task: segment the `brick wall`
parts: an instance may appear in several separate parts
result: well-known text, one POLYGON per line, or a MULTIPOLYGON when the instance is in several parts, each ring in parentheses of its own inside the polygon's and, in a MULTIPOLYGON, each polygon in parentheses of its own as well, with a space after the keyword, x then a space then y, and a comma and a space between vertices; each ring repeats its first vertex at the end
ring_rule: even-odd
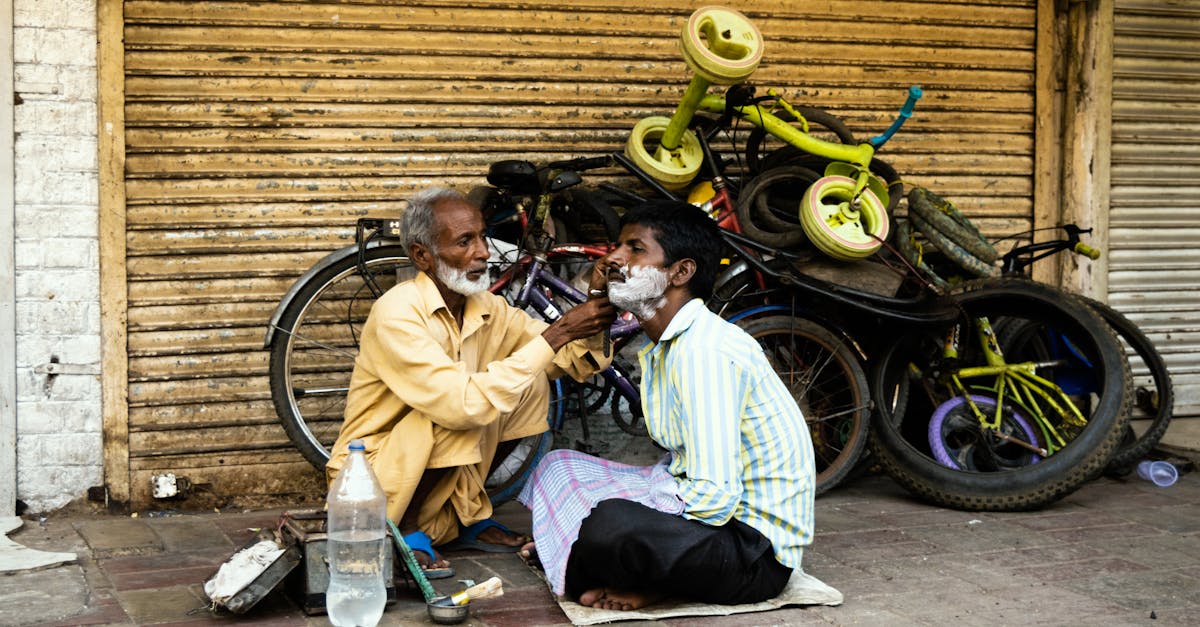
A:
POLYGON ((17 417, 17 496, 35 511, 52 510, 86 494, 87 487, 103 483, 99 371, 100 353, 98 254, 98 214, 96 40, 96 0, 13 0, 14 23, 15 143, 15 205, 17 417))

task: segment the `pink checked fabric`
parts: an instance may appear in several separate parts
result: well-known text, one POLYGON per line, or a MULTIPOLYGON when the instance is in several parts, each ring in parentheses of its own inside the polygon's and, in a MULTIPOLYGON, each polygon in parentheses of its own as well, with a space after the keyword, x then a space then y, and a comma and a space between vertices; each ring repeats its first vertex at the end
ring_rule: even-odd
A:
POLYGON ((618 498, 633 501, 665 513, 680 515, 684 509, 684 503, 677 494, 676 483, 667 470, 669 454, 653 466, 635 466, 606 460, 575 451, 562 449, 549 452, 543 459, 518 497, 518 501, 532 510, 533 534, 538 554, 553 592, 561 596, 565 591, 565 569, 571 546, 577 538, 581 523, 602 500, 618 498))

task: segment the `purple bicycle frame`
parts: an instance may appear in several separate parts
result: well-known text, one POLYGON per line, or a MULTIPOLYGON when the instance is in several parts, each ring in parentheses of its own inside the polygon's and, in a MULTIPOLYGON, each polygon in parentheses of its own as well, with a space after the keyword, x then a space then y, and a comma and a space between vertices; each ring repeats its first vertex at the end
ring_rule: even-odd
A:
MULTIPOLYGON (((548 322, 552 322, 562 316, 562 312, 541 289, 533 287, 546 288, 576 304, 583 303, 587 295, 552 273, 545 271, 543 259, 534 258, 526 274, 526 281, 515 300, 514 306, 522 308, 532 304, 548 322)), ((631 407, 640 407, 640 394, 635 384, 617 366, 611 365, 599 373, 607 381, 628 401, 631 407)), ((610 338, 624 338, 634 335, 640 331, 640 322, 631 316, 626 319, 618 317, 610 328, 610 338)))

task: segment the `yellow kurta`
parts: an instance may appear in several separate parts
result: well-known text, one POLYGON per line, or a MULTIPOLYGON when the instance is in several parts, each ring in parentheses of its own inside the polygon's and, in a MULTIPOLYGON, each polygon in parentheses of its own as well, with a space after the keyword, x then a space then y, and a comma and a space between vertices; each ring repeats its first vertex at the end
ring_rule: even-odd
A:
POLYGON ((498 443, 546 431, 549 389, 545 379, 566 373, 581 381, 608 365, 610 359, 603 356, 603 334, 570 343, 556 354, 540 335, 547 326, 488 291, 467 298, 461 331, 434 283, 424 272, 414 279, 395 286, 376 302, 365 324, 347 398, 345 419, 326 469, 331 482, 347 458, 349 441, 363 438, 368 459, 388 498, 388 517, 397 522, 406 509, 425 468, 456 468, 435 488, 419 514, 419 525, 437 545, 457 537, 459 520, 465 525, 491 517, 491 506, 484 492, 484 482, 498 443))

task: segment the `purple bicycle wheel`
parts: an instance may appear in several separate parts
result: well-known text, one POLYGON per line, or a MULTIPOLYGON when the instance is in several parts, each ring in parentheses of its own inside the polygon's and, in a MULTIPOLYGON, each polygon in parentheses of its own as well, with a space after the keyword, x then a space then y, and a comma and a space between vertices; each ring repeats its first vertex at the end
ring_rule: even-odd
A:
MULTIPOLYGON (((1019 467, 1035 463, 1041 459, 1035 452, 1019 445, 1003 441, 992 443, 986 441, 987 435, 979 426, 978 419, 971 413, 965 397, 957 396, 937 406, 930 419, 928 430, 928 441, 934 457, 941 465, 958 470, 977 471, 992 471, 1019 467)), ((1035 446, 1040 446, 1036 433, 1026 418, 1010 408, 1005 408, 1001 417, 1000 431, 1008 435, 1019 438, 1035 446)), ((973 394, 969 397, 985 413, 995 412, 997 401, 989 396, 973 394)))

